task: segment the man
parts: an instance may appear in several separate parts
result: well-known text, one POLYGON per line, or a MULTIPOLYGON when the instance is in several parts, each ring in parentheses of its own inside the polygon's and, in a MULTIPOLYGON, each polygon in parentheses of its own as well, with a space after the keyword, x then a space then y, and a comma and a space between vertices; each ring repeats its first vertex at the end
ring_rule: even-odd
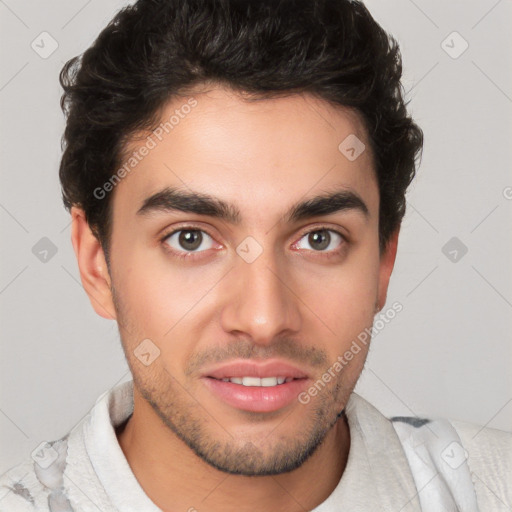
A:
POLYGON ((36 457, 3 475, 0 510, 93 511, 374 511, 507 510, 510 505, 511 436, 503 432, 445 420, 386 418, 353 391, 367 356, 373 316, 384 308, 405 206, 405 192, 414 175, 423 135, 407 113, 400 86, 401 62, 398 47, 359 2, 344 0, 166 0, 141 0, 119 13, 82 57, 70 60, 62 70, 63 106, 68 116, 60 173, 64 202, 72 216, 72 239, 84 288, 97 314, 116 320, 133 380, 103 394, 86 418, 65 437, 44 446, 36 457))

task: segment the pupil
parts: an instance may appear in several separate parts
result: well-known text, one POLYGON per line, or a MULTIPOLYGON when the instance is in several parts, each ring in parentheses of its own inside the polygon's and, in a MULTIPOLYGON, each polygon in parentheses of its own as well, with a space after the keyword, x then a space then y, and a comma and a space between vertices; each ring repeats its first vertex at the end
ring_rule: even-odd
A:
POLYGON ((321 230, 310 233, 309 237, 309 242, 312 247, 320 250, 324 249, 329 246, 330 240, 330 233, 326 230, 321 230))
POLYGON ((185 249, 190 250, 196 250, 200 245, 202 241, 202 234, 198 231, 189 230, 185 230, 181 232, 179 238, 179 242, 181 246, 185 249))

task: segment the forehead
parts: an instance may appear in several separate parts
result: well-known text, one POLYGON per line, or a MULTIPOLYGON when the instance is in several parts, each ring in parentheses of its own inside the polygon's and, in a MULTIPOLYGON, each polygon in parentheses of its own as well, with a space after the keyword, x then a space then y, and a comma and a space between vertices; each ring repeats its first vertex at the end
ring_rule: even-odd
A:
POLYGON ((218 87, 174 98, 162 109, 160 125, 152 132, 138 133, 127 146, 124 177, 114 189, 114 211, 134 216, 146 198, 166 187, 181 188, 215 196, 237 205, 241 211, 263 214, 262 206, 269 215, 275 209, 281 211, 299 199, 327 189, 342 188, 355 192, 365 200, 370 210, 378 207, 378 191, 368 139, 360 115, 353 110, 335 107, 324 101, 307 94, 296 94, 285 97, 248 101, 235 92, 218 87), (357 152, 366 147, 355 160, 349 151, 355 143, 357 152))

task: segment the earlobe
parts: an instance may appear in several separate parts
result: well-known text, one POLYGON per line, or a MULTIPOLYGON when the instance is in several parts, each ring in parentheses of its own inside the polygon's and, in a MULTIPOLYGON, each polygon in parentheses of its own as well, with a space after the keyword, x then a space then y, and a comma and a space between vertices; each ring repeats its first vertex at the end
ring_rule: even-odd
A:
POLYGON ((106 319, 116 319, 115 310, 112 297, 111 286, 111 278, 109 274, 103 250, 100 243, 91 230, 86 220, 84 210, 73 206, 71 210, 72 220, 71 241, 77 258, 82 284, 96 313, 106 319))
POLYGON ((379 283, 376 307, 376 312, 380 311, 384 306, 386 302, 388 286, 396 257, 400 227, 400 225, 390 237, 386 247, 380 259, 379 283))

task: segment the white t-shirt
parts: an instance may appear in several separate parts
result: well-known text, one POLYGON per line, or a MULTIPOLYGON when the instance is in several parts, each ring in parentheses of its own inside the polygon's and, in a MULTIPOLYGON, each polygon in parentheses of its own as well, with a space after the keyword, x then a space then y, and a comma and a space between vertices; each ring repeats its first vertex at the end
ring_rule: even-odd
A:
MULTIPOLYGON (((370 511, 411 512, 415 511, 506 512, 512 511, 512 434, 466 423, 408 417, 388 419, 359 395, 352 393, 346 409, 351 438, 351 442, 347 464, 341 480, 330 496, 313 512, 370 511)), ((131 470, 116 437, 115 428, 126 420, 133 411, 133 381, 123 383, 101 395, 87 416, 64 438, 47 444, 31 458, 12 468, 0 477, 0 512, 162 512, 144 492, 131 470)))

